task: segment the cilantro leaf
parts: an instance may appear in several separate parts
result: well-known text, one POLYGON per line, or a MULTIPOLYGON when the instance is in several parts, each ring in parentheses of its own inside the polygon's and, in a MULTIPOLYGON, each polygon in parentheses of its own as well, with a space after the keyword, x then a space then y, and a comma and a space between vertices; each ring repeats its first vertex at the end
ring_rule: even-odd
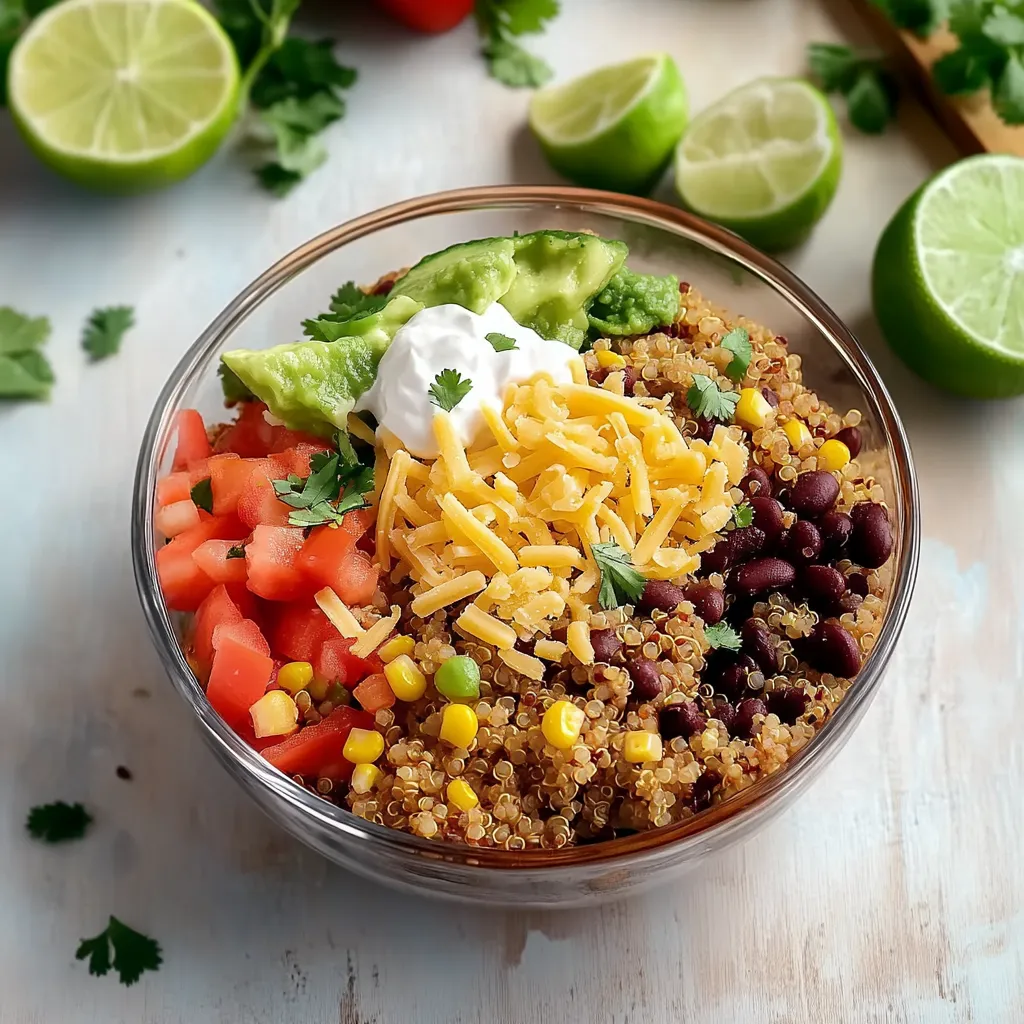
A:
POLYGON ((211 478, 207 477, 194 484, 190 490, 190 495, 191 499, 196 506, 211 514, 213 513, 213 499, 211 478))
POLYGON ((489 342, 496 353, 518 350, 514 339, 506 335, 499 332, 492 332, 485 335, 486 340, 489 342))
POLYGON ((34 807, 30 810, 26 823, 26 828, 33 837, 51 843, 81 838, 93 819, 81 803, 68 804, 62 800, 52 803, 34 807))
POLYGON ((745 502, 737 505, 733 508, 732 519, 737 528, 744 528, 752 525, 754 517, 754 511, 752 506, 745 502))
POLYGON ((217 372, 221 380, 222 389, 226 403, 231 404, 251 400, 255 397, 250 390, 232 370, 222 360, 218 366, 217 372))
POLYGON ((82 347, 90 356, 93 363, 118 352, 125 333, 134 325, 134 310, 128 306, 119 306, 95 309, 86 322, 82 338, 82 347))
POLYGON ((341 316, 352 318, 358 315, 368 315, 378 311, 388 304, 389 299, 387 295, 375 295, 366 293, 356 285, 352 280, 339 287, 330 300, 330 309, 332 313, 341 316))
POLYGON ((607 610, 638 601, 642 595, 646 581, 644 576, 634 567, 628 553, 615 542, 591 544, 591 551, 600 572, 601 578, 598 600, 600 607, 607 610))
POLYGON ((144 971, 157 969, 162 962, 161 950, 157 942, 127 926, 111 914, 106 928, 98 935, 90 939, 82 939, 75 955, 78 960, 89 958, 89 973, 100 977, 107 974, 111 966, 111 948, 113 952, 112 964, 123 984, 129 986, 135 983, 144 971))
POLYGON ((944 55, 932 65, 932 75, 939 89, 946 94, 953 96, 971 94, 989 85, 989 54, 986 47, 979 51, 972 47, 962 45, 958 49, 944 55))
POLYGON ((34 318, 20 313, 9 307, 0 307, 0 354, 19 354, 39 347, 47 341, 51 331, 50 321, 46 316, 34 318))
POLYGON ((428 390, 431 403, 448 412, 455 408, 472 389, 472 381, 467 378, 463 378, 459 372, 453 369, 444 369, 435 378, 428 390))
POLYGON ((339 63, 333 53, 333 41, 329 39, 312 41, 297 37, 288 37, 269 58, 262 72, 253 84, 251 97, 254 105, 261 108, 270 107, 286 98, 308 99, 317 96, 330 96, 340 101, 333 90, 349 88, 355 84, 358 72, 339 63))
POLYGON ((1005 7, 996 6, 982 24, 982 31, 986 37, 1002 47, 1014 47, 1024 45, 1024 18, 1019 14, 1012 12, 1005 7))
POLYGON ((734 651, 740 650, 742 641, 739 633, 725 622, 720 622, 710 626, 705 627, 704 634, 707 642, 712 649, 724 649, 734 651))
POLYGON ((724 350, 732 353, 733 357, 726 369, 727 376, 732 380, 738 382, 744 378, 752 356, 752 348, 747 330, 741 327, 736 327, 729 331, 721 340, 720 347, 724 350))
POLYGON ((908 30, 922 36, 928 36, 945 17, 946 0, 874 0, 875 5, 881 8, 899 28, 908 30))
POLYGON ((1019 56, 1015 52, 1009 58, 995 85, 992 96, 993 108, 1006 125, 1017 125, 1024 124, 1024 67, 1019 56))
POLYGON ((842 44, 811 42, 807 49, 807 62, 812 75, 819 83, 825 92, 844 92, 851 87, 861 63, 862 59, 851 47, 842 44))
POLYGON ((482 52, 487 61, 491 76, 503 84, 513 88, 535 88, 546 84, 553 76, 553 71, 544 60, 530 53, 510 39, 499 38, 485 45, 482 52))
POLYGON ((727 422, 732 420, 739 397, 738 393, 721 391, 715 381, 703 374, 693 374, 693 383, 687 393, 686 402, 695 417, 727 422))
POLYGON ((545 61, 530 54, 515 42, 515 37, 543 31, 547 22, 559 13, 558 0, 476 0, 475 15, 480 35, 483 41, 482 53, 487 60, 491 76, 510 87, 535 87, 543 84, 551 78, 553 73, 545 61))
POLYGON ((880 134, 895 114, 895 88, 890 77, 879 68, 864 67, 859 71, 856 81, 846 94, 848 116, 854 127, 867 134, 880 134))
POLYGON ((47 398, 55 378, 51 366, 39 348, 48 339, 50 332, 50 323, 47 317, 31 318, 8 307, 0 307, 0 399, 42 399, 47 398))
POLYGON ((225 556, 225 560, 241 558, 245 558, 245 544, 243 543, 229 548, 225 556))

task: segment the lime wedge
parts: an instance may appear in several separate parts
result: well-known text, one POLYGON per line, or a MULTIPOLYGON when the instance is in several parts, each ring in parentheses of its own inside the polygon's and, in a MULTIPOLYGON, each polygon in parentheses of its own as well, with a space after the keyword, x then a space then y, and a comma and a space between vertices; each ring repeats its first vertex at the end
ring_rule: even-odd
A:
POLYGON ((553 167, 571 180, 586 186, 636 193, 650 189, 670 162, 672 151, 687 122, 688 101, 685 86, 675 62, 666 54, 654 54, 600 69, 566 83, 536 91, 529 106, 529 125, 553 167))
POLYGON ((889 343, 908 366, 929 382, 958 394, 981 399, 1024 394, 1024 159, 1007 155, 983 155, 963 160, 939 173, 908 199, 884 231, 873 260, 872 285, 875 314, 889 343))
POLYGON ((64 0, 33 21, 12 52, 8 73, 9 105, 19 129, 38 156, 53 169, 86 186, 113 191, 135 191, 171 183, 192 173, 213 154, 232 124, 237 110, 240 74, 233 46, 215 19, 194 0, 64 0))
POLYGON ((677 147, 676 184, 684 205, 697 214, 728 227, 764 250, 788 249, 804 240, 827 208, 836 191, 841 173, 841 144, 835 117, 825 96, 804 81, 765 78, 739 88, 696 116, 677 147))

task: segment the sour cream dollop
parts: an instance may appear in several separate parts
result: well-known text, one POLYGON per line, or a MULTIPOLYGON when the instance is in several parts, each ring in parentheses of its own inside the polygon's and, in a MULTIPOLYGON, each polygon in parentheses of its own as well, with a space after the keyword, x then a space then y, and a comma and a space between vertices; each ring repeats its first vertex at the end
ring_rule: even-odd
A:
POLYGON ((453 303, 422 309, 399 329, 380 362, 373 386, 357 402, 356 411, 368 410, 375 416, 379 429, 384 428, 394 434, 411 454, 423 458, 435 458, 439 453, 433 430, 433 419, 439 408, 431 402, 430 388, 441 371, 454 370, 472 382, 472 389, 449 413, 463 445, 470 447, 485 425, 481 409, 485 404, 501 410, 506 386, 527 380, 542 371, 550 375, 556 383, 569 383, 572 379, 570 364, 577 355, 568 345, 543 338, 531 328, 520 325, 500 303, 494 303, 480 315, 453 303), (486 335, 498 333, 514 339, 517 348, 497 353, 486 335))

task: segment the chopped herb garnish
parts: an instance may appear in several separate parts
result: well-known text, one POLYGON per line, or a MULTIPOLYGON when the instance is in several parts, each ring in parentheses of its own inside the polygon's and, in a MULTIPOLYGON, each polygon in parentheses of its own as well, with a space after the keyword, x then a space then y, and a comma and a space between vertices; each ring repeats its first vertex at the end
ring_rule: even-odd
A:
POLYGON ((87 320, 83 333, 81 344, 94 363, 118 352, 125 334, 134 324, 134 310, 128 306, 119 306, 95 309, 87 320))
POLYGON ((499 332, 492 332, 485 335, 486 340, 490 343, 495 352, 499 353, 501 352, 517 350, 517 345, 514 339, 506 335, 499 332))
POLYGON ((53 803, 37 806, 30 810, 26 824, 27 829, 33 837, 50 843, 54 843, 81 838, 92 821, 92 817, 80 803, 69 804, 63 801, 58 801, 53 803))
POLYGON ((745 502, 738 505, 733 508, 732 519, 737 528, 744 528, 752 525, 754 517, 754 511, 752 506, 745 502))
POLYGON ((9 307, 0 307, 0 399, 44 399, 48 397, 54 380, 52 368, 40 349, 49 337, 51 328, 47 317, 32 318, 20 313, 9 307))
POLYGON ((207 477, 199 481, 193 485, 190 491, 190 497, 194 504, 199 508, 211 514, 213 513, 213 504, 212 485, 211 478, 207 477))
POLYGON ((747 330, 741 327, 731 329, 722 339, 719 345, 722 349, 731 353, 733 357, 726 369, 727 377, 736 382, 743 380, 752 357, 752 349, 747 330))
POLYGON ((463 378, 459 372, 453 369, 444 369, 438 374, 428 390, 431 403, 448 412, 455 408, 472 389, 472 381, 467 378, 463 378))
POLYGON ((389 302, 389 296, 369 294, 360 289, 352 280, 343 285, 335 292, 330 301, 330 309, 332 313, 340 316, 353 317, 357 314, 366 315, 379 310, 389 302))
POLYGON ((615 542, 591 544, 591 552, 600 571, 601 579, 598 599, 600 607, 606 610, 610 610, 628 603, 635 603, 642 596, 646 580, 644 576, 633 566, 629 554, 615 542))
POLYGON ((222 360, 218 366, 217 374, 221 379, 222 392, 226 403, 230 405, 251 400, 255 397, 251 391, 231 369, 222 360))
POLYGON ((553 72, 546 62, 523 49, 516 41, 517 36, 542 32, 547 22, 559 13, 559 0, 476 0, 475 15, 483 44, 482 52, 488 63, 490 75, 504 84, 513 87, 535 87, 545 84, 552 76, 553 72))
POLYGON ((861 53, 841 44, 823 43, 811 43, 808 48, 808 61, 812 74, 825 92, 838 92, 846 98, 849 121, 861 131, 870 134, 880 134, 895 114, 898 92, 895 81, 878 55, 861 53))
POLYGON ((687 393, 686 402, 695 417, 725 422, 732 420, 740 396, 734 392, 722 392, 714 380, 702 374, 693 374, 693 383, 687 393))
POLYGON ((245 547, 244 543, 239 545, 236 545, 229 548, 225 556, 225 560, 241 558, 245 558, 245 547))
POLYGON ((705 627, 704 634, 709 646, 713 649, 723 649, 736 651, 740 649, 742 641, 739 633, 725 622, 720 622, 711 626, 705 627))
POLYGON ((122 983, 128 987, 136 982, 145 970, 155 971, 162 962, 161 950, 157 942, 127 926, 111 914, 107 927, 98 935, 90 939, 82 939, 75 955, 78 960, 89 959, 89 973, 98 976, 106 975, 112 965, 117 972, 122 983), (111 961, 111 948, 114 956, 111 961))

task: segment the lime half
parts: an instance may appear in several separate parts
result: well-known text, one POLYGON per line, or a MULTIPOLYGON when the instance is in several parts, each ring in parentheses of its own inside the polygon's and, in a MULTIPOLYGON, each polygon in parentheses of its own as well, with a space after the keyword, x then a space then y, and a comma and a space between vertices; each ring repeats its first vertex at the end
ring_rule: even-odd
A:
POLYGON ((981 399, 1024 394, 1024 159, 1007 155, 984 155, 962 160, 938 174, 910 197, 887 227, 876 250, 872 278, 875 314, 890 345, 915 372, 935 385, 958 394, 981 399))
POLYGON ((232 124, 237 109, 240 74, 233 46, 215 19, 194 0, 65 0, 34 20, 13 50, 8 71, 9 104, 17 125, 31 147, 48 166, 83 185, 113 191, 134 191, 171 183, 192 173, 213 154, 232 124))
POLYGON ((762 249, 777 250, 791 247, 804 240, 831 202, 840 179, 842 159, 840 138, 834 115, 826 97, 804 81, 784 79, 759 79, 734 91, 695 117, 676 150, 676 185, 684 205, 699 215, 726 226, 762 249))
POLYGON ((666 54, 654 54, 597 70, 572 81, 540 90, 532 98, 529 111, 529 124, 554 169, 581 185, 637 194, 649 190, 664 171, 687 121, 688 102, 684 84, 676 63, 666 54))

